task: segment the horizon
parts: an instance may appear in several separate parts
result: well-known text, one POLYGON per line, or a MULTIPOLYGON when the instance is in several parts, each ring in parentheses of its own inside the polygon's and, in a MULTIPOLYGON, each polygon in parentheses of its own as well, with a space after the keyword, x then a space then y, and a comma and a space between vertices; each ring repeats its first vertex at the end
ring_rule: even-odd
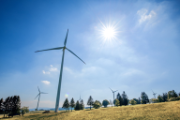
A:
POLYGON ((180 76, 179 72, 180 60, 180 34, 180 1, 159 0, 157 1, 153 0, 141 1, 142 0, 128 1, 109 0, 101 1, 55 1, 12 1, 0 0, 0 51, 1 55, 0 64, 0 98, 6 99, 9 96, 19 95, 21 99, 21 107, 26 106, 30 108, 36 108, 38 99, 34 99, 38 93, 37 85, 40 90, 49 94, 42 94, 40 99, 39 108, 44 107, 55 108, 56 99, 62 56, 62 50, 55 50, 36 53, 34 51, 58 47, 63 47, 65 36, 68 28, 69 32, 66 47, 71 50, 83 60, 86 64, 82 63, 79 59, 67 51, 65 51, 64 64, 61 87, 60 100, 59 108, 61 108, 66 97, 70 100, 74 98, 75 103, 80 97, 84 100, 85 107, 88 107, 87 102, 90 94, 94 101, 98 100, 102 102, 104 99, 113 100, 113 95, 109 87, 113 90, 118 90, 115 94, 115 99, 118 92, 122 94, 124 90, 129 99, 138 98, 141 96, 141 92, 145 92, 148 95, 149 99, 154 98, 153 92, 157 93, 155 97, 169 91, 174 90, 179 93, 180 76))

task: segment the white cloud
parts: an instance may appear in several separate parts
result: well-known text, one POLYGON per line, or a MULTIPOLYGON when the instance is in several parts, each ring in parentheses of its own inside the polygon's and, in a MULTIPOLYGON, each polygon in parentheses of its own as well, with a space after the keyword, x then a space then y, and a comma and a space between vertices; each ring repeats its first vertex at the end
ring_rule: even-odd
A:
POLYGON ((47 72, 43 70, 43 72, 42 70, 43 74, 49 74, 51 73, 47 71, 47 72))
POLYGON ((49 83, 51 82, 44 80, 46 81, 43 81, 41 82, 47 85, 51 84, 49 83))
POLYGON ((50 67, 49 71, 57 71, 57 68, 56 68, 51 65, 50 64, 51 69, 50 67))
POLYGON ((148 15, 148 10, 146 9, 140 9, 142 10, 138 10, 137 13, 140 17, 139 22, 140 23, 144 22, 145 21, 149 20, 154 17, 156 16, 156 12, 155 12, 152 10, 148 15))
POLYGON ((55 67, 52 66, 54 65, 50 65, 50 66, 49 70, 45 71, 45 70, 42 71, 44 75, 45 74, 51 74, 51 72, 55 72, 59 70, 55 67))

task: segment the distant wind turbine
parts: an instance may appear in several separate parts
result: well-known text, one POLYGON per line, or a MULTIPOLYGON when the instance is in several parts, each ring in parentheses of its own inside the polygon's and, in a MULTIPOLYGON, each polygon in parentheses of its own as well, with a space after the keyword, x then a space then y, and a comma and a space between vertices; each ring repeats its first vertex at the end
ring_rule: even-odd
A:
POLYGON ((110 87, 111 92, 112 90, 113 96, 113 105, 114 103, 114 93, 119 90, 113 91, 110 87))
POLYGON ((152 89, 152 91, 155 99, 156 99, 156 94, 158 93, 154 93, 152 89))
POLYGON ((59 104, 60 96, 61 84, 62 78, 63 68, 64 58, 65 50, 67 50, 74 55, 79 59, 85 64, 85 62, 81 59, 74 53, 69 49, 66 47, 66 46, 68 35, 69 30, 67 30, 66 36, 64 42, 64 47, 60 47, 48 49, 40 50, 34 52, 39 52, 53 50, 58 50, 62 49, 63 51, 61 64, 61 68, 60 72, 59 81, 57 93, 56 101, 55 108, 55 112, 58 112, 59 104))
POLYGON ((37 108, 35 109, 38 110, 40 98, 41 94, 49 94, 47 93, 41 92, 39 88, 38 86, 38 89, 39 93, 35 98, 35 100, 38 96, 37 108))

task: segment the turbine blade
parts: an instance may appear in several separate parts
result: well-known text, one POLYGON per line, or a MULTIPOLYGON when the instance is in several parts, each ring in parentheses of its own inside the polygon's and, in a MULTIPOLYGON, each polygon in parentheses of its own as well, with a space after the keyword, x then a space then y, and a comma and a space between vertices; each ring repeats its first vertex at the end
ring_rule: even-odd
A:
POLYGON ((85 64, 85 62, 74 53, 70 50, 67 48, 66 49, 78 58, 85 64))
POLYGON ((39 92, 40 94, 40 90, 39 87, 37 87, 39 92))
POLYGON ((69 29, 67 29, 66 38, 65 36, 64 46, 66 46, 68 35, 69 29))
POLYGON ((52 48, 48 49, 40 50, 35 51, 35 53, 44 51, 55 50, 59 50, 65 48, 63 47, 58 47, 56 48, 52 48))
POLYGON ((41 92, 41 94, 49 94, 47 93, 41 92))
POLYGON ((109 87, 112 92, 114 91, 109 87))
POLYGON ((113 92, 119 91, 117 90, 113 92))
POLYGON ((39 94, 34 98, 36 99, 39 95, 39 94))

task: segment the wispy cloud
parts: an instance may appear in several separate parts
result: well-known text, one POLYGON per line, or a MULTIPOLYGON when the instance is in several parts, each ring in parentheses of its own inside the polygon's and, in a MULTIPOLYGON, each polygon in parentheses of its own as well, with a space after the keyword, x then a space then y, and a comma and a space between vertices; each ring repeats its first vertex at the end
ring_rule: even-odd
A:
POLYGON ((54 65, 50 65, 50 69, 49 67, 47 71, 43 70, 42 73, 45 74, 51 74, 51 72, 55 72, 59 70, 55 67, 52 66, 54 65))
POLYGON ((138 10, 137 13, 140 17, 139 22, 140 23, 142 23, 146 21, 151 19, 152 18, 156 16, 156 12, 152 10, 151 10, 149 14, 148 15, 148 10, 146 9, 140 9, 142 10, 138 10))
POLYGON ((41 82, 47 85, 51 84, 50 83, 49 81, 46 80, 44 81, 41 82))
POLYGON ((50 72, 46 71, 43 70, 43 72, 42 70, 43 74, 50 74, 50 72))
POLYGON ((53 65, 50 65, 50 67, 49 71, 52 71, 50 72, 55 71, 53 72, 58 71, 56 67, 53 67, 53 65))

